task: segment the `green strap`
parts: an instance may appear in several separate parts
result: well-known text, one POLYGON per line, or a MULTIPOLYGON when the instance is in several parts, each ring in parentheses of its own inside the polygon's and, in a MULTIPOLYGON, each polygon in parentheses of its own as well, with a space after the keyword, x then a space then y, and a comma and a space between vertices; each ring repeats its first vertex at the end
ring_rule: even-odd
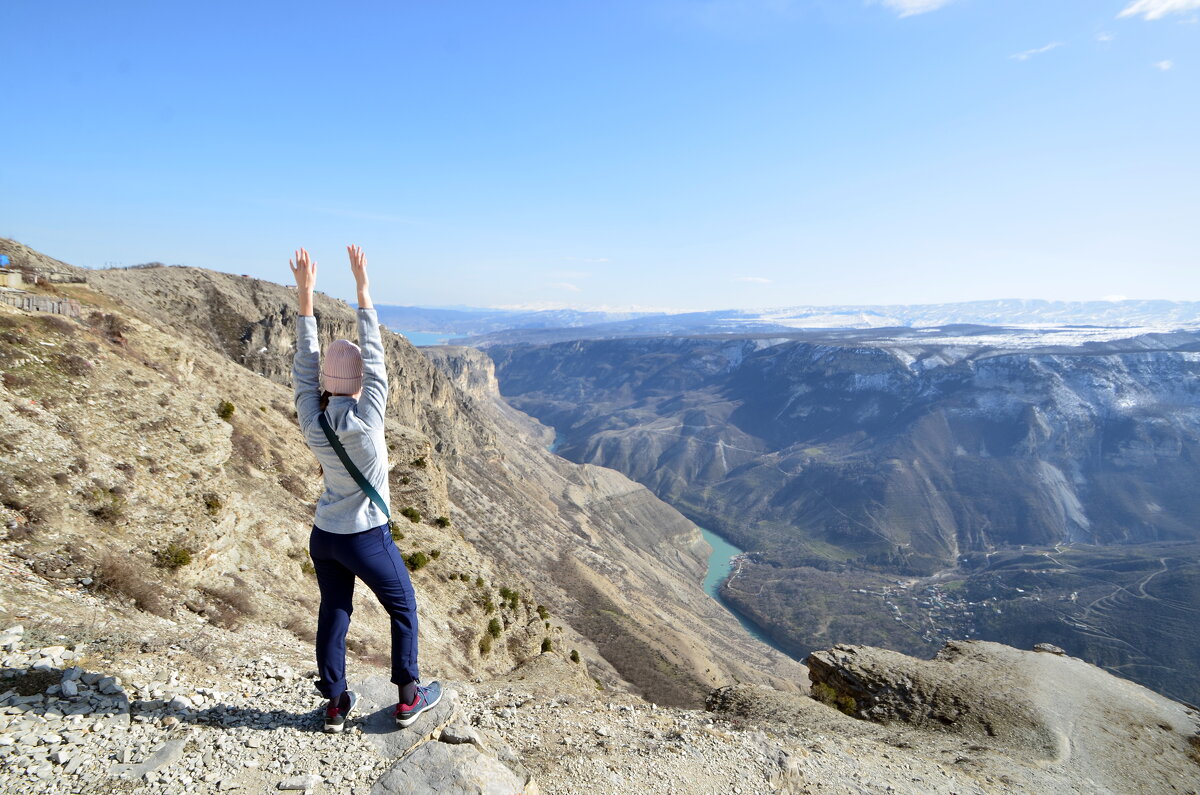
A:
POLYGON ((323 412, 318 415, 319 422, 330 444, 350 475, 370 500, 383 511, 386 517, 390 520, 390 510, 377 491, 354 464, 329 423, 323 412))

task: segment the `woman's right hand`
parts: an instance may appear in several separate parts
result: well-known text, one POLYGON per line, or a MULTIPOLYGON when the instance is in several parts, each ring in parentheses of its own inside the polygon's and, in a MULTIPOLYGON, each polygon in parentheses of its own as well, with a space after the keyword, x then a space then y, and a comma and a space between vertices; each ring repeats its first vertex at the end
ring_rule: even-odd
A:
POLYGON ((311 293, 314 289, 316 278, 317 264, 315 260, 311 260, 307 251, 302 248, 295 252, 295 258, 288 261, 295 279, 298 290, 302 293, 311 293))

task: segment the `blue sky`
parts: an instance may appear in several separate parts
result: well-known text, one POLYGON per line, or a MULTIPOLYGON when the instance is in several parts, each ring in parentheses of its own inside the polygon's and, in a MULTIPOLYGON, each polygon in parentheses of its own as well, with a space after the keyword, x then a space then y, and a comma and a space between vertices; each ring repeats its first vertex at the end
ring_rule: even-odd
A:
POLYGON ((352 299, 344 245, 358 242, 370 256, 375 301, 393 304, 703 309, 845 303, 916 303, 999 298, 1093 299, 1107 297, 1200 299, 1200 0, 608 0, 589 2, 65 2, 9 0, 1 5, 0 233, 78 265, 181 263, 287 281, 289 252, 306 245, 320 263, 319 288, 352 299))

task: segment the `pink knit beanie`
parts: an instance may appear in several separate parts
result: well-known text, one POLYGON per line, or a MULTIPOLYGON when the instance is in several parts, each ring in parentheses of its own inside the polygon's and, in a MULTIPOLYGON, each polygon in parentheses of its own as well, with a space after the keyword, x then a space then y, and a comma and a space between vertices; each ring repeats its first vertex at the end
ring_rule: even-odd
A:
POLYGON ((324 389, 332 393, 347 395, 358 393, 362 388, 363 364, 359 346, 345 339, 340 339, 333 342, 326 351, 323 364, 324 389))

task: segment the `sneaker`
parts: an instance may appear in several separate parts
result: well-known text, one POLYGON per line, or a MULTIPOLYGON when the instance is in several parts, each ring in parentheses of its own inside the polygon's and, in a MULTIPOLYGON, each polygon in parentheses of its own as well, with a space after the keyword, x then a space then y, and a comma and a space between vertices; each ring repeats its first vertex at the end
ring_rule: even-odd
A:
POLYGON ((431 709, 439 703, 442 695, 442 689, 439 682, 435 681, 426 686, 417 686, 417 693, 414 703, 409 705, 397 704, 395 711, 395 717, 397 724, 401 727, 407 727, 414 723, 423 712, 431 709))
POLYGON ((348 696, 348 705, 343 708, 331 701, 325 712, 324 731, 330 733, 342 733, 347 719, 357 702, 357 695, 352 691, 344 691, 348 696))

